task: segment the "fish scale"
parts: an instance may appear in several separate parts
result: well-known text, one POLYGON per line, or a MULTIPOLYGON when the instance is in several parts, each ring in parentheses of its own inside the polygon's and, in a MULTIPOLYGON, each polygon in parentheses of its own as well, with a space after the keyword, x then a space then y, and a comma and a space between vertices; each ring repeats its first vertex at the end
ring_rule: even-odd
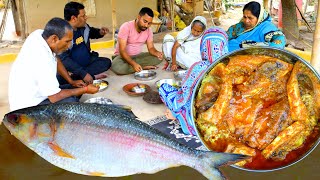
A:
POLYGON ((95 176, 116 177, 142 173, 155 173, 164 169, 183 165, 188 166, 197 170, 209 179, 224 179, 224 177, 217 168, 221 165, 228 164, 234 161, 241 160, 247 157, 243 155, 210 152, 192 149, 182 144, 162 133, 156 129, 134 118, 133 114, 117 106, 111 105, 90 104, 84 103, 68 103, 66 104, 54 104, 32 107, 19 110, 6 114, 3 122, 10 132, 32 150, 49 162, 59 167, 72 172, 80 174, 95 176), (33 133, 32 137, 28 136, 28 133, 33 133))

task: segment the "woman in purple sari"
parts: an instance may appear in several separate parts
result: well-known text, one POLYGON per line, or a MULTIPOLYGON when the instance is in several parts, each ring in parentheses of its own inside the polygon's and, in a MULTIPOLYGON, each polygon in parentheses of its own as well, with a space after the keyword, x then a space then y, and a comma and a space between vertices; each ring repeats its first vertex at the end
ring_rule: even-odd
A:
POLYGON ((195 127, 193 127, 193 118, 191 115, 192 108, 191 106, 192 96, 193 90, 199 79, 206 71, 209 66, 216 60, 220 57, 228 52, 228 37, 225 31, 218 27, 211 27, 205 31, 201 41, 200 49, 201 53, 202 61, 194 63, 188 70, 182 82, 182 85, 180 89, 178 89, 170 85, 165 83, 160 86, 159 91, 160 97, 167 107, 169 111, 167 111, 166 116, 171 119, 175 119, 179 120, 182 129, 185 134, 189 134, 196 135, 195 127))

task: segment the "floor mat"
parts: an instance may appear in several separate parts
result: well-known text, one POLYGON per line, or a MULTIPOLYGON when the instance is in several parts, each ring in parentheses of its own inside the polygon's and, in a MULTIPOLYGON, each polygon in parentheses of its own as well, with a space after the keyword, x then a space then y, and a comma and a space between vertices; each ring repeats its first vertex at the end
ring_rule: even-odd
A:
POLYGON ((157 129, 180 142, 181 143, 193 148, 201 150, 206 150, 208 149, 204 146, 203 146, 201 142, 197 136, 183 134, 179 121, 175 120, 170 120, 165 117, 166 116, 161 116, 159 117, 155 117, 157 118, 144 122, 146 123, 157 129))

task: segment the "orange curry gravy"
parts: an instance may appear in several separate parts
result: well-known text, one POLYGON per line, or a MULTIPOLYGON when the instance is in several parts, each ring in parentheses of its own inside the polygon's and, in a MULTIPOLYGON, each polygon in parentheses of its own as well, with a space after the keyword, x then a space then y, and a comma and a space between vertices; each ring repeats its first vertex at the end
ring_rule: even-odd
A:
MULTIPOLYGON (((220 106, 211 106, 209 110, 202 112, 198 111, 200 119, 197 119, 198 127, 203 137, 208 138, 212 137, 212 141, 206 141, 207 146, 213 151, 224 152, 234 152, 226 147, 230 145, 242 150, 241 152, 254 155, 251 162, 246 163, 243 168, 255 170, 267 170, 280 168, 291 164, 300 159, 314 147, 320 136, 320 124, 318 120, 313 119, 313 129, 309 129, 308 135, 301 146, 297 145, 292 147, 290 143, 285 146, 290 147, 286 154, 279 154, 281 158, 276 158, 272 159, 272 154, 266 154, 265 152, 278 152, 269 150, 263 152, 258 149, 265 149, 274 139, 274 135, 278 136, 280 131, 284 130, 294 122, 292 118, 288 116, 290 102, 288 102, 289 94, 293 103, 301 97, 296 95, 300 88, 297 90, 294 85, 300 81, 291 78, 292 69, 292 65, 283 61, 265 56, 256 56, 240 56, 232 57, 227 67, 229 72, 234 73, 225 77, 233 80, 232 88, 233 94, 228 107, 225 111, 226 113, 215 108, 220 106), (219 131, 203 129, 207 127, 206 122, 214 124, 219 131), (223 114, 220 118, 215 111, 223 114), (253 72, 257 74, 249 76, 253 72), (216 117, 214 122, 212 117, 216 117), (269 156, 268 160, 265 157, 269 156), (253 119, 252 117, 259 117, 253 119)), ((294 75, 305 74, 310 78, 310 82, 319 81, 312 72, 300 62, 295 64, 294 75)), ((301 107, 303 102, 300 101, 299 108, 296 112, 300 118, 304 109, 301 107)), ((317 100, 315 104, 319 107, 319 99, 314 97, 319 97, 318 93, 313 94, 309 92, 310 95, 317 100)), ((320 89, 319 83, 314 83, 312 88, 320 89)), ((315 118, 320 118, 317 110, 315 118)), ((202 82, 209 84, 211 79, 202 82)), ((303 88, 309 87, 302 84, 303 88)), ((306 107, 309 102, 307 98, 306 107)), ((202 98, 196 100, 202 101, 202 98)), ((302 115, 308 115, 307 112, 302 115)), ((278 147, 274 144, 273 147, 278 147)))
POLYGON ((277 161, 270 159, 265 159, 261 153, 261 151, 256 149, 256 155, 257 156, 253 157, 252 162, 246 163, 243 168, 258 170, 265 170, 279 168, 290 164, 299 159, 309 151, 319 137, 319 126, 316 126, 313 130, 313 132, 308 136, 303 145, 303 146, 297 149, 292 151, 287 154, 285 159, 281 161, 277 161))
MULTIPOLYGON (((287 154, 285 159, 280 161, 269 159, 264 158, 264 156, 262 155, 260 150, 256 149, 255 150, 256 154, 257 155, 252 158, 252 162, 247 162, 243 167, 243 168, 255 170, 265 170, 274 169, 289 165, 290 164, 298 160, 308 152, 315 144, 317 140, 320 136, 320 130, 319 123, 318 125, 314 127, 313 131, 306 139, 303 145, 299 148, 290 152, 287 154)), ((206 142, 207 147, 212 150, 215 151, 220 152, 224 152, 229 142, 225 139, 219 139, 221 140, 217 140, 214 144, 209 143, 211 142, 206 142), (219 146, 216 145, 219 144, 219 146)))

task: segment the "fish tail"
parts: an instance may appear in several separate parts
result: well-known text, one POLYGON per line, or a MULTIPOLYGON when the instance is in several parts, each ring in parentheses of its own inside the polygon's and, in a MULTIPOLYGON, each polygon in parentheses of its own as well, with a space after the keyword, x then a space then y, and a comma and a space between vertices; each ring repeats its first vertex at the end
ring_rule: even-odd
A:
POLYGON ((245 159, 249 156, 238 154, 221 153, 209 151, 207 152, 201 152, 199 157, 201 160, 199 161, 199 165, 200 169, 196 168, 201 173, 208 179, 221 180, 228 179, 223 174, 218 168, 221 166, 229 165, 234 163, 245 159))

